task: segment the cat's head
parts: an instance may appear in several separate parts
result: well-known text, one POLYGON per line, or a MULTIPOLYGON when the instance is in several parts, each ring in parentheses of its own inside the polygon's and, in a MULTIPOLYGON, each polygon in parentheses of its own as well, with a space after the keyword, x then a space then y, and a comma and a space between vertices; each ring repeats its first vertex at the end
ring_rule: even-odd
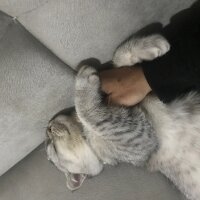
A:
POLYGON ((87 176, 94 176, 98 174, 103 170, 103 166, 94 152, 88 144, 82 133, 82 126, 78 121, 74 111, 68 115, 59 115, 49 122, 47 130, 47 140, 48 140, 46 148, 49 159, 61 170, 65 173, 67 180, 67 187, 71 190, 75 190, 79 188, 82 184, 87 176))

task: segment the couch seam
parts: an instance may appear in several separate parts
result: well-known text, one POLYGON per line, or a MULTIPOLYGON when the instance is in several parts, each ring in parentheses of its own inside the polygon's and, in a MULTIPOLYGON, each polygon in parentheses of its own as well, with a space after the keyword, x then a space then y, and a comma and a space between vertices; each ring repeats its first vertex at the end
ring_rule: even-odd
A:
POLYGON ((23 12, 18 15, 13 17, 13 18, 17 19, 24 15, 25 15, 34 11, 38 9, 39 8, 43 7, 44 6, 49 2, 51 1, 49 0, 48 0, 43 3, 37 6, 36 7, 29 10, 23 12))
POLYGON ((74 69, 63 60, 58 56, 47 46, 39 39, 34 35, 27 29, 26 28, 26 27, 22 25, 24 24, 22 24, 17 20, 18 23, 23 26, 24 29, 30 34, 31 34, 32 38, 33 37, 39 42, 46 48, 58 59, 62 62, 69 68, 71 69, 74 74, 75 74, 78 72, 74 69))
POLYGON ((62 59, 58 56, 47 46, 38 38, 29 31, 24 25, 20 23, 20 19, 18 19, 22 16, 32 12, 44 6, 52 0, 46 0, 44 3, 37 6, 36 7, 21 13, 22 14, 20 14, 16 16, 12 16, 8 15, 10 16, 12 20, 8 25, 8 27, 7 27, 5 32, 0 39, 1 42, 2 39, 8 31, 8 30, 13 23, 14 21, 14 23, 18 23, 33 37, 39 42, 46 48, 56 57, 66 65, 68 65, 66 66, 72 70, 75 75, 77 71, 72 67, 69 65, 62 59))
MULTIPOLYGON (((58 56, 47 46, 38 38, 29 31, 24 25, 20 23, 20 17, 22 17, 22 16, 32 12, 44 6, 52 0, 48 0, 43 3, 37 6, 36 7, 31 9, 24 12, 23 12, 17 16, 12 17, 13 21, 18 23, 23 26, 24 29, 30 34, 39 42, 46 48, 55 56, 72 70, 73 72, 73 73, 77 74, 75 73, 78 72, 69 65, 62 59, 58 56)), ((12 20, 11 23, 8 25, 12 24, 12 20)), ((0 39, 1 41, 1 37, 0 39)))
POLYGON ((12 21, 10 22, 9 22, 4 33, 3 34, 0 38, 0 43, 2 40, 8 32, 9 30, 9 29, 13 23, 13 21, 12 21))
POLYGON ((50 50, 52 49, 50 49, 38 39, 25 28, 15 17, 13 17, 11 22, 8 24, 6 29, 2 36, 0 38, 0 43, 2 40, 8 32, 11 26, 11 25, 15 23, 15 24, 19 23, 29 34, 33 37, 41 44, 52 53, 55 57, 66 65, 66 67, 67 67, 71 70, 74 75, 76 74, 76 70, 75 70, 61 59, 55 54, 50 50))
MULTIPOLYGON (((19 23, 30 35, 34 38, 42 45, 47 49, 48 49, 49 52, 53 54, 53 56, 54 56, 59 60, 67 66, 65 67, 67 67, 71 70, 74 75, 78 72, 74 69, 59 57, 49 48, 42 42, 36 37, 28 30, 27 30, 25 26, 22 25, 24 24, 21 24, 19 20, 15 17, 13 17, 13 21, 11 21, 11 24, 10 22, 9 27, 14 23, 19 23)), ((8 30, 6 30, 6 34, 8 32, 8 30)), ((4 37, 5 35, 5 34, 3 35, 4 37)), ((1 42, 1 37, 0 40, 1 42)))
MULTIPOLYGON (((73 73, 74 74, 75 74, 78 72, 74 69, 59 57, 49 48, 41 41, 36 37, 28 30, 27 30, 25 26, 23 26, 18 19, 19 16, 13 17, 9 15, 5 14, 6 15, 10 17, 11 19, 11 20, 8 24, 4 33, 3 34, 0 38, 0 43, 2 40, 8 32, 12 24, 16 24, 18 23, 33 37, 41 44, 47 49, 58 59, 66 65, 73 73)), ((24 13, 22 14, 25 14, 33 11, 40 7, 41 6, 39 6, 35 8, 30 10, 31 11, 27 11, 24 13)), ((42 6, 49 2, 49 0, 45 2, 42 6)))

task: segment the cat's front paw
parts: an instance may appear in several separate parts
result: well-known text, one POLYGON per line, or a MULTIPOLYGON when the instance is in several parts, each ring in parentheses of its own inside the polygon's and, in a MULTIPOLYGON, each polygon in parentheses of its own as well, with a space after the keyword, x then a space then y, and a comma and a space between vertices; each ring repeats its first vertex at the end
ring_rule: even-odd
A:
POLYGON ((114 65, 118 67, 123 66, 131 66, 144 60, 152 60, 167 53, 170 49, 170 45, 166 39, 161 35, 157 34, 156 34, 145 37, 137 38, 138 37, 133 37, 118 47, 115 52, 113 57, 113 61, 114 65))
POLYGON ((145 39, 144 44, 144 46, 147 46, 147 50, 149 51, 149 54, 153 54, 152 55, 146 58, 142 56, 141 57, 142 59, 151 60, 156 59, 154 58, 159 57, 167 53, 170 49, 170 45, 166 39, 161 35, 157 34, 149 36, 145 39))
POLYGON ((82 66, 78 72, 76 79, 76 87, 77 89, 80 88, 92 86, 92 87, 97 86, 101 85, 100 84, 100 82, 97 70, 94 68, 90 66, 85 65, 83 66, 82 66))

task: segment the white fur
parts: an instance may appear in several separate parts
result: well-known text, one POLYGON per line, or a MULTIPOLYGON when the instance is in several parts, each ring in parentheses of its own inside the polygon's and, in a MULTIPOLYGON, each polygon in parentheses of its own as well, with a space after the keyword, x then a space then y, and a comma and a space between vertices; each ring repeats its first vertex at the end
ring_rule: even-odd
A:
MULTIPOLYGON (((186 196, 190 200, 200 200, 200 102, 200 95, 194 93, 190 93, 184 98, 175 100, 169 105, 165 105, 154 96, 149 96, 141 103, 142 107, 147 111, 147 116, 152 123, 158 140, 158 149, 151 156, 148 163, 148 168, 152 170, 158 170, 170 179, 186 196)), ((95 151, 96 155, 94 153, 88 142, 81 137, 80 138, 81 132, 76 129, 75 137, 71 138, 70 142, 74 143, 73 148, 69 148, 69 137, 65 140, 58 140, 55 145, 57 148, 60 155, 59 159, 52 157, 52 151, 47 149, 47 153, 52 161, 56 163, 62 162, 61 170, 70 171, 74 173, 83 173, 96 174, 100 173, 102 169, 102 165, 97 158, 98 154, 98 150, 102 151, 101 147, 106 145, 104 140, 101 140, 97 133, 92 136, 91 134, 86 137, 90 137, 90 144, 95 151)), ((113 62, 118 66, 127 65, 132 65, 141 61, 142 60, 151 60, 166 53, 171 48, 166 39, 159 35, 153 35, 148 37, 139 39, 137 38, 133 38, 120 46, 116 51, 113 58, 113 62)), ((85 84, 82 82, 77 82, 83 88, 85 84)), ((95 75, 89 81, 95 81, 95 75)), ((84 116, 81 116, 83 124, 84 126, 84 116)), ((69 128, 74 131, 73 126, 69 128)), ((69 118, 65 119, 69 121, 69 118)))
POLYGON ((149 169, 153 170, 157 170, 166 175, 169 179, 173 181, 176 186, 190 199, 194 200, 198 200, 200 196, 200 108, 193 113, 191 113, 184 108, 184 101, 191 100, 191 106, 193 103, 193 101, 200 100, 200 96, 190 93, 186 98, 178 101, 174 101, 171 105, 167 106, 154 97, 150 97, 144 101, 144 105, 146 108, 153 123, 158 139, 159 147, 158 151, 153 154, 149 162, 149 169))
POLYGON ((113 62, 117 67, 124 66, 131 66, 144 60, 152 60, 163 55, 169 51, 170 49, 170 45, 166 39, 162 36, 158 34, 154 34, 146 37, 132 38, 121 45, 117 48, 114 54, 113 58, 113 62))

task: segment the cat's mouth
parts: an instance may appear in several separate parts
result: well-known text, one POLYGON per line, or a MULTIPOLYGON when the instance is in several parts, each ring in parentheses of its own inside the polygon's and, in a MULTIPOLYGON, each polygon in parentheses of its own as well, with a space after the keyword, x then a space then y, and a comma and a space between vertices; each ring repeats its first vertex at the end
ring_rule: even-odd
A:
POLYGON ((81 174, 69 173, 66 175, 67 181, 67 185, 68 189, 70 189, 72 191, 79 189, 83 183, 87 176, 86 174, 81 174))

